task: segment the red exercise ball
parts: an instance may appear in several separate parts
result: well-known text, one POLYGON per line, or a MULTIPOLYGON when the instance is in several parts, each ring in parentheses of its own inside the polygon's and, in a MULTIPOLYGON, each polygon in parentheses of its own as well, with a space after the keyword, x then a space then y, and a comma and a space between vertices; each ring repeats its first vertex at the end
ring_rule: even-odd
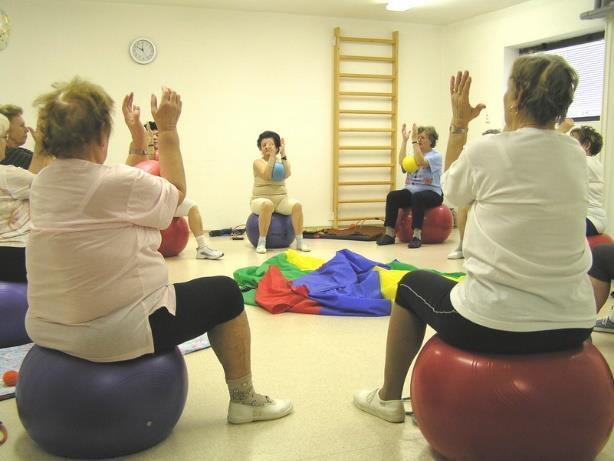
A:
POLYGON ((597 234, 599 235, 589 236, 587 238, 590 248, 593 248, 600 245, 606 244, 610 244, 614 243, 614 240, 607 234, 597 234))
MULTIPOLYGON (((451 212, 447 206, 443 205, 426 210, 423 223, 422 232, 422 242, 427 244, 440 243, 444 242, 449 236, 452 230, 453 220, 451 212)), ((412 216, 411 208, 403 208, 398 211, 397 223, 395 227, 396 235, 401 242, 408 242, 413 238, 412 216)))
POLYGON ((185 219, 181 217, 175 217, 167 229, 161 231, 161 244, 158 250, 164 257, 170 257, 178 255, 186 246, 189 239, 189 228, 185 219))
POLYGON ((160 166, 158 161, 156 160, 146 160, 138 163, 133 167, 138 168, 155 176, 160 176, 160 166))
POLYGON ((614 422, 614 382, 609 366, 598 350, 589 341, 576 349, 544 354, 510 355, 479 354, 455 348, 447 344, 436 335, 425 344, 416 360, 411 381, 412 407, 419 427, 431 447, 450 461, 565 461, 592 461, 608 441, 614 422))

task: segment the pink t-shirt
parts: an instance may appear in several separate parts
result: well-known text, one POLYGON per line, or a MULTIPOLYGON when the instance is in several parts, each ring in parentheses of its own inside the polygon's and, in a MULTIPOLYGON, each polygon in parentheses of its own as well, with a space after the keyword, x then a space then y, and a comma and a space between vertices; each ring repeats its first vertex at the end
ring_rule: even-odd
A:
POLYGON ((132 359, 153 351, 153 340, 147 316, 164 305, 173 315, 175 310, 175 289, 168 281, 167 267, 161 254, 157 251, 161 239, 159 230, 168 227, 177 206, 178 190, 166 180, 125 165, 108 166, 77 159, 59 159, 41 171, 32 184, 30 196, 31 231, 26 250, 29 307, 26 323, 28 333, 35 343, 92 361, 105 362, 132 359))
POLYGON ((30 171, 11 165, 0 165, 0 246, 21 247, 25 247, 28 235, 30 231, 29 214, 29 197, 31 184, 35 176, 30 171))

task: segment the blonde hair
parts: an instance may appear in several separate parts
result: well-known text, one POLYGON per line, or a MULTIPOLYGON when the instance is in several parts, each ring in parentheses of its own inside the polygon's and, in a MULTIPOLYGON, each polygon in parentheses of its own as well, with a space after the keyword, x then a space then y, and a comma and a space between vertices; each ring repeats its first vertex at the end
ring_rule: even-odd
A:
POLYGON ((85 146, 93 142, 99 142, 102 133, 110 133, 112 126, 111 112, 113 108, 113 100, 102 87, 77 77, 68 82, 59 82, 52 85, 55 90, 40 96, 33 102, 38 109, 38 124, 37 129, 41 131, 42 141, 42 151, 54 155, 59 158, 66 158, 81 157, 85 146))
POLYGON ((0 113, 0 139, 5 138, 7 135, 10 126, 10 122, 9 120, 4 114, 0 113))
POLYGON ((10 120, 17 116, 21 116, 23 114, 23 110, 21 107, 14 105, 10 104, 6 104, 4 105, 0 105, 0 113, 10 120))
POLYGON ((519 98, 518 111, 524 112, 538 123, 544 125, 549 122, 562 120, 567 116, 567 111, 573 100, 574 94, 578 84, 578 77, 575 71, 564 58, 554 55, 540 53, 518 57, 514 63, 510 77, 515 98, 519 98))

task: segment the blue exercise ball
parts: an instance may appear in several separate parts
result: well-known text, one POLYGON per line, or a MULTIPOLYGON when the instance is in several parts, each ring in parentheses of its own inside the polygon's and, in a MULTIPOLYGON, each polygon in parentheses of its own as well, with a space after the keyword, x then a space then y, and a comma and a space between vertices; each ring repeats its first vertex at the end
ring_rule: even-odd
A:
POLYGON ((31 438, 45 450, 55 455, 72 458, 96 459, 122 456, 141 451, 158 444, 170 434, 180 417, 186 401, 188 385, 185 362, 179 349, 159 354, 153 354, 122 362, 96 363, 74 357, 55 350, 43 348, 35 345, 26 356, 21 367, 15 395, 19 417, 31 438))
POLYGON ((0 282, 0 348, 3 348, 30 343, 31 341, 25 329, 25 318, 28 307, 27 294, 27 284, 15 282, 0 282))
POLYGON ((279 162, 276 162, 273 169, 272 174, 272 180, 275 181, 280 181, 284 179, 285 175, 285 169, 283 164, 279 162))
MULTIPOLYGON (((266 248, 287 248, 294 241, 295 235, 292 223, 291 216, 277 213, 273 213, 271 219, 270 225, 266 240, 266 248)), ((259 228, 258 224, 259 216, 253 213, 248 218, 246 224, 246 233, 249 240, 255 248, 257 247, 259 236, 259 228)))

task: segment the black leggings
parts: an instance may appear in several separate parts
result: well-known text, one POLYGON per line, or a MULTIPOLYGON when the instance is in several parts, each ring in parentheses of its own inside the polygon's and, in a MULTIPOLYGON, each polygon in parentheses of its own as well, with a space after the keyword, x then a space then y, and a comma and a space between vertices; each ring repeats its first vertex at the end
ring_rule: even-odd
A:
POLYGON ((233 319, 242 313, 244 309, 243 298, 240 290, 234 279, 224 276, 197 278, 187 282, 174 284, 176 295, 176 315, 170 314, 166 308, 160 308, 149 316, 149 322, 151 327, 154 344, 154 352, 158 353, 174 349, 177 345, 201 335, 218 325, 233 319))
POLYGON ((443 196, 429 190, 413 193, 406 189, 400 189, 388 193, 386 199, 385 226, 393 228, 395 227, 399 208, 411 207, 412 211, 412 227, 415 229, 422 229, 425 210, 441 205, 443 201, 443 196))
POLYGON ((594 278, 604 282, 609 282, 614 279, 614 244, 603 244, 592 248, 593 263, 589 271, 589 275, 594 278))
POLYGON ((21 247, 16 247, 0 246, 0 280, 10 282, 27 282, 25 259, 25 248, 21 247))
POLYGON ((592 329, 565 329, 523 332, 515 332, 492 329, 473 323, 459 314, 454 308, 450 300, 450 292, 457 283, 433 272, 417 270, 406 274, 399 283, 396 299, 398 305, 412 312, 436 331, 444 341, 455 347, 482 353, 505 354, 518 354, 543 353, 569 349, 580 346, 590 335, 592 329))
POLYGON ((593 223, 587 218, 586 219, 586 236, 592 236, 599 235, 599 233, 593 223))

